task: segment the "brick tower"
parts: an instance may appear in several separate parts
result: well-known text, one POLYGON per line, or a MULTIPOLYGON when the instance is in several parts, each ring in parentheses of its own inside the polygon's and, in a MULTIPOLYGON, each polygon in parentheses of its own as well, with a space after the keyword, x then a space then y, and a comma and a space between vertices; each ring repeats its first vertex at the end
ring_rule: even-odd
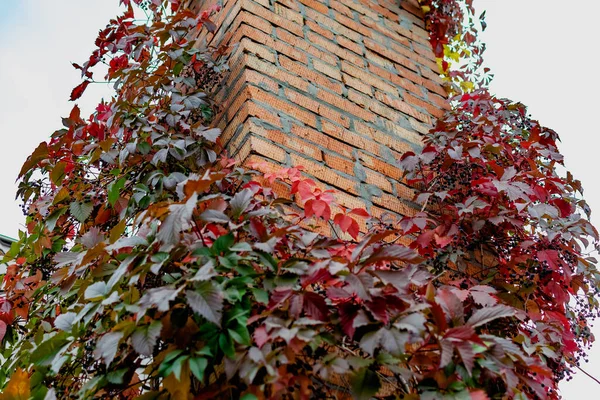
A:
MULTIPOLYGON (((230 71, 217 98, 224 109, 217 117, 216 123, 222 130, 229 153, 243 162, 258 162, 266 169, 281 165, 303 165, 307 173, 324 186, 335 189, 337 201, 345 207, 364 207, 377 217, 386 211, 404 215, 412 214, 412 190, 402 183, 402 172, 394 162, 403 152, 419 148, 421 136, 448 105, 421 12, 416 0, 221 0, 222 10, 215 21, 219 30, 198 40, 213 46, 224 44, 234 46, 229 59, 230 71)), ((198 11, 214 4, 219 0, 191 0, 198 11)))

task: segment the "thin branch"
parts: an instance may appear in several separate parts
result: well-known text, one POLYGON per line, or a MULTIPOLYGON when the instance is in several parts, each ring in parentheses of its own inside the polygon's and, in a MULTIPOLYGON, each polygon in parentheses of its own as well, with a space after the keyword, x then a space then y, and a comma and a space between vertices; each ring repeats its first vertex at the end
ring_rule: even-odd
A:
POLYGON ((598 384, 600 385, 600 380, 597 378, 593 376, 589 373, 580 367, 580 366, 576 366, 576 368, 580 370, 583 373, 593 380, 598 384))

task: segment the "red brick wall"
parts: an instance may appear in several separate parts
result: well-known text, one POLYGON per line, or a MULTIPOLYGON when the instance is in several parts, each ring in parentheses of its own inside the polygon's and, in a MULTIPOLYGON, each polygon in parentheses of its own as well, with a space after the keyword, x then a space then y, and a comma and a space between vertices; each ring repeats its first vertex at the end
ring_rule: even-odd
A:
MULTIPOLYGON (((401 214, 412 214, 412 191, 400 181, 402 173, 394 162, 402 153, 420 146, 420 137, 447 106, 436 63, 416 0, 222 0, 223 8, 216 20, 218 31, 203 38, 210 45, 227 44, 234 45, 229 62, 231 70, 218 97, 225 109, 216 119, 231 154, 244 161, 264 162, 265 169, 280 165, 302 165, 310 175, 325 186, 336 190, 338 203, 348 207, 364 206, 377 217, 386 210, 401 214)), ((215 4, 216 0, 196 0, 192 3, 199 9, 215 4)))

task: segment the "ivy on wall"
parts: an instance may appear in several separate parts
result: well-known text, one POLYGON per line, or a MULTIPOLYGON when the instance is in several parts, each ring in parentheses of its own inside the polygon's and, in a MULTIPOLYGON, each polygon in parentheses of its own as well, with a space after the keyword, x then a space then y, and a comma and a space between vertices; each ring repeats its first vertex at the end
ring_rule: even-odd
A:
POLYGON ((558 399, 557 382, 570 372, 591 336, 586 320, 597 313, 598 272, 585 249, 597 240, 578 181, 557 171, 563 160, 556 147, 557 134, 529 118, 523 105, 495 98, 481 85, 479 60, 453 70, 447 60, 480 55, 473 26, 455 21, 473 21, 471 4, 454 1, 423 1, 434 48, 453 91, 460 94, 452 100, 455 106, 427 136, 421 154, 406 153, 399 162, 417 191, 421 212, 392 224, 375 219, 362 209, 346 210, 335 205, 335 194, 303 176, 301 167, 287 168, 265 176, 241 167, 222 153, 219 130, 209 127, 217 107, 211 93, 225 67, 218 62, 223 49, 194 48, 193 32, 216 29, 211 19, 218 7, 194 14, 176 0, 122 1, 128 10, 100 32, 91 59, 77 67, 84 81, 72 92, 72 101, 80 97, 93 78, 94 65, 108 64, 108 79, 115 80, 116 94, 84 119, 76 105, 59 130, 33 152, 21 169, 19 193, 28 225, 8 254, 10 261, 0 301, 0 334, 3 344, 0 383, 3 398, 243 399, 328 397, 434 399, 558 399), (324 221, 333 224, 341 237, 323 237, 311 228, 324 221), (284 186, 291 200, 275 196, 272 185, 284 186), (144 21, 134 20, 134 6, 149 17, 144 21), (369 218, 368 230, 361 233, 359 221, 369 218), (413 239, 409 247, 397 243, 403 238, 413 239))

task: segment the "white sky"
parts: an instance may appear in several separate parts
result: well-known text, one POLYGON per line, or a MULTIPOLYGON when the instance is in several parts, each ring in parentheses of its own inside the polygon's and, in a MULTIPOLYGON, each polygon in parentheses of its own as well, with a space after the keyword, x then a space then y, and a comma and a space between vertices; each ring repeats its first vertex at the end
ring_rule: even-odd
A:
MULTIPOLYGON (((596 76, 600 58, 597 47, 594 16, 600 15, 600 2, 596 0, 580 0, 573 2, 554 0, 475 0, 475 6, 479 12, 487 9, 488 30, 481 36, 487 44, 486 63, 496 75, 491 89, 500 96, 518 100, 528 105, 533 116, 562 136, 561 150, 566 158, 567 167, 583 182, 589 204, 600 216, 600 186, 597 179, 600 157, 597 147, 600 143, 594 117, 600 114, 600 83, 596 76)), ((78 71, 70 67, 70 62, 83 63, 90 54, 96 34, 117 11, 117 0, 0 0, 0 131, 4 145, 0 147, 0 202, 3 213, 0 223, 0 233, 15 237, 24 219, 14 199, 16 188, 14 181, 23 162, 40 141, 46 140, 53 131, 61 127, 60 116, 67 116, 73 104, 67 101, 72 88, 80 82, 78 71)), ((580 372, 572 382, 561 384, 565 400, 600 398, 600 387, 580 372)), ((110 93, 104 86, 90 85, 80 103, 85 115, 89 114, 101 96, 110 93)), ((590 363, 583 367, 595 376, 600 376, 600 343, 593 351, 590 363)), ((596 226, 600 226, 600 219, 595 215, 596 226)), ((596 328, 596 335, 600 341, 600 330, 596 328)))

